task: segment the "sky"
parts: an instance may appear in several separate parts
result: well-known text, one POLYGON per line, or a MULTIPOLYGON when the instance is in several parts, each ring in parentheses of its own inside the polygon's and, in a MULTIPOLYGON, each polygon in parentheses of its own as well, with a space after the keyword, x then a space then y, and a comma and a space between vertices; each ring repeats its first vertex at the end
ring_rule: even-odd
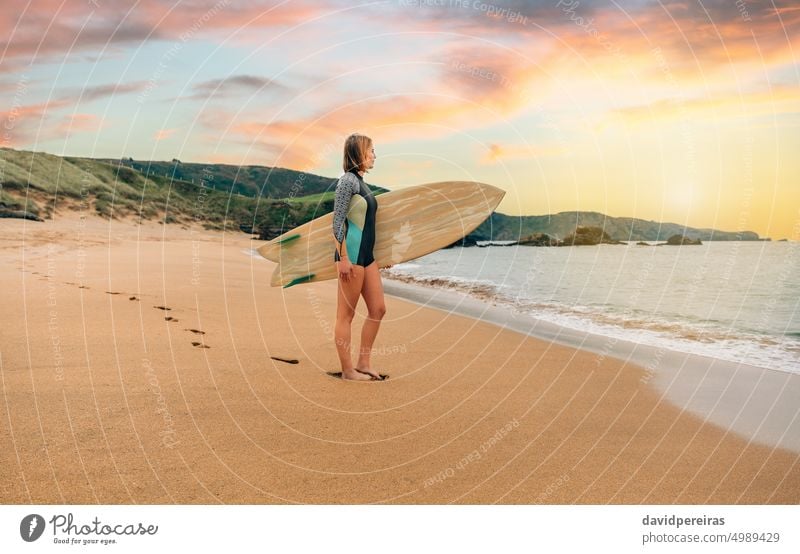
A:
POLYGON ((435 181, 468 180, 489 183, 508 191, 497 211, 512 215, 538 215, 568 211, 587 211, 729 231, 752 230, 763 237, 800 239, 800 6, 790 1, 714 0, 705 2, 584 0, 487 2, 481 0, 289 1, 227 0, 7 0, 0 14, 0 145, 61 155, 286 167, 336 178, 341 174, 342 145, 349 133, 360 132, 373 138, 377 160, 366 181, 392 189, 435 181))

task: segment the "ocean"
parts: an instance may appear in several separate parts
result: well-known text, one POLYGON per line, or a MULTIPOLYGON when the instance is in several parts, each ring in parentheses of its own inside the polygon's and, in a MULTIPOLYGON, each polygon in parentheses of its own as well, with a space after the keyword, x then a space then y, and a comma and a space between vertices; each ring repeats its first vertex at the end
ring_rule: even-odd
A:
POLYGON ((385 277, 433 287, 455 290, 520 314, 597 335, 781 371, 800 374, 800 242, 709 241, 699 246, 610 245, 565 247, 490 246, 446 249, 388 269, 385 277))

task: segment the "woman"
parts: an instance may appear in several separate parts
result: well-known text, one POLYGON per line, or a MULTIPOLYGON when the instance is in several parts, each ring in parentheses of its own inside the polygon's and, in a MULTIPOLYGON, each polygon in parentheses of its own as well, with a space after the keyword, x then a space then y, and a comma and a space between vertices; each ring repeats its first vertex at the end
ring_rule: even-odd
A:
POLYGON ((383 290, 379 268, 373 256, 377 203, 372 193, 363 180, 363 174, 374 166, 375 155, 372 140, 368 137, 357 133, 349 136, 344 144, 343 167, 345 172, 337 183, 334 205, 333 233, 336 246, 334 256, 338 277, 338 292, 335 337, 336 346, 342 369, 342 379, 365 381, 382 379, 380 375, 371 368, 370 353, 382 319, 386 312, 383 290), (364 297, 369 312, 362 329, 358 363, 354 366, 350 357, 351 325, 360 295, 364 297), (352 210, 348 213, 353 196, 358 194, 352 210))

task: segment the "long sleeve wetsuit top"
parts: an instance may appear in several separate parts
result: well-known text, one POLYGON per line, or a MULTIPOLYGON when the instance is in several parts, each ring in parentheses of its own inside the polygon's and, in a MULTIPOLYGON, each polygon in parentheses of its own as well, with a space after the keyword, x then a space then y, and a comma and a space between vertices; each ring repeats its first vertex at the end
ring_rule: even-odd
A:
MULTIPOLYGON (((375 227, 377 203, 372 193, 356 170, 352 169, 341 176, 336 187, 334 206, 333 233, 340 246, 344 239, 347 255, 352 264, 366 267, 374 261, 373 250, 375 239, 375 227)), ((340 257, 338 251, 334 251, 334 261, 339 261, 340 257)))

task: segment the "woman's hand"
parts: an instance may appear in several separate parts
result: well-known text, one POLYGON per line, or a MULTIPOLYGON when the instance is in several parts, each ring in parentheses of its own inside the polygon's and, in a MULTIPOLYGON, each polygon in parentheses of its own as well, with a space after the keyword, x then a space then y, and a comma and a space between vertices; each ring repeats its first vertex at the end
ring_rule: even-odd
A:
POLYGON ((336 262, 337 272, 340 278, 345 282, 349 282, 349 279, 352 272, 352 265, 348 258, 343 258, 336 262))

